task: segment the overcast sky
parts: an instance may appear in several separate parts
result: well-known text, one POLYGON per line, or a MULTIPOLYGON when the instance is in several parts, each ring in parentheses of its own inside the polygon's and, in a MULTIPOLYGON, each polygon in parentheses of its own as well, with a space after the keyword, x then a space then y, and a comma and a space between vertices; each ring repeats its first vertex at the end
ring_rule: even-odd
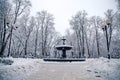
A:
POLYGON ((32 5, 31 14, 33 15, 37 14, 35 13, 42 10, 47 10, 47 12, 53 14, 55 18, 55 29, 63 35, 65 34, 66 29, 69 29, 70 28, 69 21, 72 18, 70 17, 76 14, 76 12, 77 12, 81 10, 85 10, 88 14, 90 16, 95 16, 93 15, 104 17, 104 12, 108 9, 114 9, 112 10, 116 11, 116 6, 117 2, 116 4, 115 0, 31 0, 32 5))

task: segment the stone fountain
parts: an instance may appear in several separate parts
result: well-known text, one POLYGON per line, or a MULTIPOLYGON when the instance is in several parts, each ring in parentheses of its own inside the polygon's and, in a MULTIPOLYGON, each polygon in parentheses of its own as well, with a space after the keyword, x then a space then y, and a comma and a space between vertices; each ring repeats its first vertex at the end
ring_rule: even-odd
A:
POLYGON ((62 45, 59 45, 55 46, 56 49, 60 51, 62 51, 62 57, 60 58, 45 58, 42 60, 47 61, 56 61, 63 62, 67 62, 70 61, 68 62, 77 61, 85 61, 85 58, 67 58, 66 53, 66 51, 70 50, 74 47, 70 45, 66 45, 65 41, 67 40, 63 37, 61 40, 63 41, 62 45))
POLYGON ((67 45, 65 44, 65 40, 67 39, 64 38, 62 39, 63 43, 62 45, 59 45, 55 47, 57 50, 61 50, 62 52, 62 58, 66 58, 66 52, 67 50, 71 50, 73 46, 67 45))

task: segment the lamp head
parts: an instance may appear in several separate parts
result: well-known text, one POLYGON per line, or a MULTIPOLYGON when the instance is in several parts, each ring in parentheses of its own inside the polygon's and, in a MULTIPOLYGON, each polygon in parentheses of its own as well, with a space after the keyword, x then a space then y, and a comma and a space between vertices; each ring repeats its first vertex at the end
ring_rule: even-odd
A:
POLYGON ((107 25, 103 24, 102 23, 101 27, 104 32, 105 30, 105 26, 107 25))
POLYGON ((110 25, 111 24, 111 20, 109 19, 107 19, 106 22, 107 25, 110 25))
POLYGON ((9 19, 5 19, 6 21, 7 26, 10 22, 10 20, 9 19))

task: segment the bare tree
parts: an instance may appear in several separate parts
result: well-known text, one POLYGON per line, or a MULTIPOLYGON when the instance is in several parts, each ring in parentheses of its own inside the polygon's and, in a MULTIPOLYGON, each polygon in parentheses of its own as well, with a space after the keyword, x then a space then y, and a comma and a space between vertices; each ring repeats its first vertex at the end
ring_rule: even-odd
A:
POLYGON ((9 57, 11 53, 10 49, 11 51, 11 43, 13 30, 15 26, 12 26, 16 24, 17 19, 24 11, 25 10, 30 6, 31 6, 31 4, 29 0, 13 0, 14 4, 15 4, 14 11, 14 17, 13 21, 10 26, 11 27, 10 34, 9 33, 10 38, 8 50, 8 55, 9 57))
POLYGON ((106 20, 102 26, 102 28, 105 33, 106 41, 108 54, 108 59, 112 58, 111 57, 110 52, 110 45, 112 37, 113 27, 113 10, 109 9, 110 10, 107 10, 106 14, 105 12, 106 20))
POLYGON ((30 37, 31 33, 33 30, 34 25, 35 25, 34 21, 34 17, 32 17, 30 21, 28 26, 25 26, 27 32, 26 33, 25 48, 25 55, 27 55, 27 53, 28 41, 30 37))
POLYGON ((88 58, 90 58, 91 55, 90 52, 88 40, 87 33, 85 33, 85 38, 87 49, 88 54, 88 58))
POLYGON ((80 11, 72 18, 72 20, 70 21, 70 23, 72 26, 77 36, 78 47, 79 46, 79 51, 81 51, 81 52, 79 52, 79 57, 84 57, 84 54, 85 54, 85 45, 84 44, 85 44, 85 27, 86 27, 86 21, 87 21, 86 15, 87 16, 87 13, 85 11, 80 11), (80 44, 80 46, 79 45, 80 44), (80 46, 81 46, 81 47, 80 46), (81 48, 81 49, 80 49, 81 48))
POLYGON ((116 0, 116 1, 118 4, 117 6, 119 10, 120 8, 120 0, 116 0))
POLYGON ((78 17, 72 17, 72 21, 71 19, 70 24, 72 26, 76 36, 77 40, 77 49, 80 57, 81 55, 81 45, 80 47, 81 36, 79 36, 80 34, 79 35, 80 30, 78 29, 79 27, 77 19, 76 18, 78 17))
POLYGON ((40 27, 40 22, 38 17, 36 21, 36 25, 35 30, 36 31, 35 35, 36 33, 35 38, 35 53, 34 51, 35 55, 36 56, 37 56, 37 52, 36 54, 37 49, 38 39, 38 35, 40 27))
POLYGON ((91 18, 91 22, 92 21, 95 31, 96 40, 97 52, 99 58, 100 56, 100 45, 99 36, 100 38, 98 31, 99 28, 102 22, 102 19, 101 18, 97 16, 98 17, 94 16, 91 18))
MULTIPOLYGON (((45 11, 40 11, 42 12, 38 12, 37 17, 37 22, 39 25, 37 26, 41 26, 38 28, 40 28, 41 34, 41 44, 42 48, 41 49, 42 57, 45 57, 47 54, 47 50, 46 52, 48 41, 48 37, 51 30, 54 24, 53 19, 54 21, 53 15, 50 14, 45 11)), ((37 32, 36 35, 38 34, 37 32)), ((37 39, 37 36, 36 37, 37 39)))
POLYGON ((6 47, 8 40, 10 36, 8 34, 7 36, 8 30, 8 29, 9 25, 8 27, 9 23, 8 18, 9 18, 11 10, 11 6, 9 2, 7 1, 9 0, 0 0, 0 56, 3 56, 4 51, 6 47))

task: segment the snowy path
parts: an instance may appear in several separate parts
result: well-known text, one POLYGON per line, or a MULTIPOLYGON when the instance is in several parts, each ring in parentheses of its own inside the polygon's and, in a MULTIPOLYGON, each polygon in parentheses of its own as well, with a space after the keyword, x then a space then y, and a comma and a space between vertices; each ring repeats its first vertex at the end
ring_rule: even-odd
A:
POLYGON ((87 59, 86 61, 80 62, 71 62, 73 63, 67 62, 45 62, 40 59, 32 59, 14 58, 10 58, 15 62, 11 65, 6 65, 0 64, 0 80, 120 80, 120 59, 113 59, 109 60, 105 58, 93 59, 87 59))
POLYGON ((39 66, 39 70, 35 73, 30 76, 29 77, 27 80, 104 80, 99 74, 98 72, 91 72, 89 68, 89 67, 86 62, 82 62, 78 63, 41 63, 41 66, 39 66))

